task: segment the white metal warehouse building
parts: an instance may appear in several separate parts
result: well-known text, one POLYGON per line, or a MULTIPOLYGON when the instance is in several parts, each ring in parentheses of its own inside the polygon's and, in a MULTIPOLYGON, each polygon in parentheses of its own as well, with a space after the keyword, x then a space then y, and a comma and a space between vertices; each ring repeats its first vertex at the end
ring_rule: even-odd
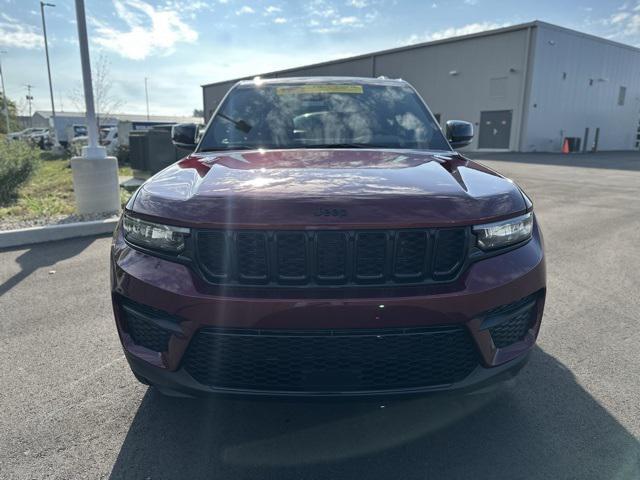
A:
MULTIPOLYGON (((469 148, 475 150, 560 151, 565 137, 580 138, 580 151, 639 149, 640 143, 640 49, 543 22, 535 21, 520 25, 398 48, 322 63, 268 73, 254 72, 262 77, 329 76, 345 76, 401 78, 411 83, 424 98, 441 125, 451 119, 472 121, 476 127, 476 137, 469 148)), ((204 114, 208 120, 228 90, 238 79, 203 85, 204 114)))

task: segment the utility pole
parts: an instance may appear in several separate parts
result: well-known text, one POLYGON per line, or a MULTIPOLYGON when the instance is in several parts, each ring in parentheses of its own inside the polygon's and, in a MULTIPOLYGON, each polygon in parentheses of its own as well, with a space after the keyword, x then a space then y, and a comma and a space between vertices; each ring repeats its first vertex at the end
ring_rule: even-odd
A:
POLYGON ((86 119, 88 134, 88 146, 82 148, 82 155, 71 159, 76 207, 79 214, 89 213, 116 212, 121 209, 120 200, 118 174, 118 162, 115 157, 107 156, 105 147, 98 145, 98 129, 96 121, 86 20, 84 0, 75 0, 76 17, 78 32, 86 113, 86 119))
POLYGON ((146 77, 144 78, 145 84, 145 91, 146 101, 147 121, 151 120, 150 119, 149 110, 149 106, 148 87, 148 83, 147 85, 148 78, 146 77))
POLYGON ((26 99, 28 103, 29 119, 29 123, 31 128, 33 126, 32 115, 32 105, 33 97, 31 94, 31 90, 34 86, 30 84, 26 84, 27 92, 26 99))
POLYGON ((47 36, 44 10, 45 6, 51 7, 55 7, 55 5, 50 3, 46 3, 40 0, 40 5, 45 49, 48 77, 50 93, 53 127, 54 141, 56 145, 58 143, 57 138, 57 128, 55 111, 54 98, 49 57, 47 36))
MULTIPOLYGON (((4 75, 2 70, 1 61, 0 62, 0 76, 2 88, 3 104, 3 108, 5 117, 6 129, 6 134, 10 133, 9 113, 4 79, 4 75)), ((6 51, 2 50, 0 54, 7 53, 6 51)))

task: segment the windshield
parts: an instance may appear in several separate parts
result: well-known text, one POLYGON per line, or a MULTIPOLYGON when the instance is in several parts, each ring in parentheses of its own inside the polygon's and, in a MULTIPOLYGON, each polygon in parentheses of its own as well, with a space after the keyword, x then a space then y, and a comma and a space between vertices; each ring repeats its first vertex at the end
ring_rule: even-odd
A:
POLYGON ((439 128, 414 90, 409 85, 311 84, 263 85, 240 85, 233 89, 213 119, 205 134, 199 151, 268 148, 300 148, 345 147, 450 150, 439 128))

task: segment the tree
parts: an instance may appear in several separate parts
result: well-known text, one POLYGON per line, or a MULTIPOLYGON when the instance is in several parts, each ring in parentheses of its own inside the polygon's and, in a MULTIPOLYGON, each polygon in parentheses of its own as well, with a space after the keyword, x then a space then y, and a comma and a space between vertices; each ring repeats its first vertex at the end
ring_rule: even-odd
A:
MULTIPOLYGON (((110 69, 111 64, 107 56, 101 53, 98 57, 97 62, 92 67, 93 92, 98 128, 101 124, 101 119, 108 118, 118 110, 123 104, 122 100, 112 94, 111 90, 113 83, 111 78, 110 69)), ((82 85, 78 84, 71 91, 68 96, 77 109, 81 111, 85 111, 84 92, 82 85)))
POLYGON ((204 110, 200 109, 193 109, 193 113, 192 116, 195 117, 204 117, 204 110))
MULTIPOLYGON (((7 96, 7 107, 9 114, 10 131, 16 131, 21 129, 21 125, 18 124, 16 103, 7 96)), ((4 111, 4 99, 1 91, 0 94, 0 133, 8 133, 6 123, 4 111)))

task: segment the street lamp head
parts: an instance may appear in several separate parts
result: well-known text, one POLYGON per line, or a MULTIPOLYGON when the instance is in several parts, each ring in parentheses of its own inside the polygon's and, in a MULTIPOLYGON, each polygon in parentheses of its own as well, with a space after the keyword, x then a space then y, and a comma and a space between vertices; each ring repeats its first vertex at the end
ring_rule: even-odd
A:
POLYGON ((56 5, 51 3, 47 3, 42 1, 40 1, 40 4, 43 6, 55 7, 56 5))

